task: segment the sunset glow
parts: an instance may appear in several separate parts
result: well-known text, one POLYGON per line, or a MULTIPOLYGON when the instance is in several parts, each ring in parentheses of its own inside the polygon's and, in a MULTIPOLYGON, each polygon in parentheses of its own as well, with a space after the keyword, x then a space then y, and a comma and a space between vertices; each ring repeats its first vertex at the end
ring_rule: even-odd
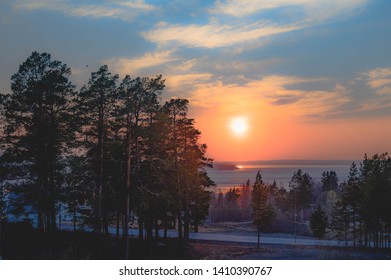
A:
POLYGON ((88 80, 90 73, 106 63, 111 73, 118 73, 121 79, 128 74, 133 77, 153 77, 161 74, 165 80, 165 86, 161 99, 163 103, 171 98, 185 98, 189 100, 189 117, 194 118, 196 126, 201 132, 201 141, 208 146, 207 155, 216 161, 274 159, 360 159, 365 154, 383 153, 390 150, 389 144, 391 116, 391 36, 387 36, 391 27, 390 17, 391 1, 358 0, 340 1, 301 1, 297 0, 281 1, 165 1, 163 6, 155 1, 113 1, 91 1, 84 5, 74 1, 64 1, 60 4, 54 4, 49 0, 5 1, 0 11, 2 43, 3 56, 0 80, 0 92, 10 92, 9 81, 17 65, 33 50, 53 52, 54 57, 67 63, 73 72, 71 78, 79 90, 88 80), (48 34, 44 41, 41 34, 48 34), (102 42, 102 34, 108 37, 102 42), (56 22, 51 19, 56 14, 56 22))

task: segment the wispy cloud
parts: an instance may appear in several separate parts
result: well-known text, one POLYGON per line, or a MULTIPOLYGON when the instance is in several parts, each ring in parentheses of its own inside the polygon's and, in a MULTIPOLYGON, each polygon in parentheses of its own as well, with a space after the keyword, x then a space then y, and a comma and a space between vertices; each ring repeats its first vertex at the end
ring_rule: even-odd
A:
POLYGON ((131 1, 127 0, 129 1, 111 1, 121 6, 137 9, 148 11, 155 10, 156 8, 155 6, 148 4, 141 0, 131 1))
POLYGON ((226 1, 216 1, 214 7, 210 8, 209 12, 211 16, 208 23, 204 24, 174 24, 166 22, 161 22, 149 31, 141 33, 144 38, 150 41, 161 45, 182 46, 197 48, 216 48, 238 46, 247 43, 258 44, 263 41, 270 44, 270 37, 276 35, 306 28, 322 23, 336 17, 341 18, 350 16, 362 8, 369 0, 348 0, 344 1, 336 0, 325 1, 317 0, 276 0, 272 1, 258 0, 228 0, 226 1), (277 17, 264 16, 264 12, 270 10, 275 10, 284 15, 277 17))
POLYGON ((377 90, 377 92, 382 94, 391 92, 390 91, 391 83, 391 68, 377 68, 367 72, 366 74, 368 78, 368 82, 367 82, 369 86, 377 90))
POLYGON ((221 24, 216 21, 213 21, 204 25, 197 25, 193 24, 189 25, 171 24, 164 22, 157 24, 152 30, 142 33, 143 37, 152 42, 162 45, 166 45, 172 42, 178 45, 190 47, 215 48, 222 47, 226 47, 241 43, 253 41, 269 36, 288 32, 299 29, 299 26, 291 25, 278 25, 263 21, 250 24, 239 24, 237 25, 221 24))
POLYGON ((236 17, 244 17, 270 10, 280 9, 285 9, 287 10, 295 8, 301 10, 302 15, 307 18, 322 20, 343 14, 350 14, 360 8, 370 0, 330 0, 326 1, 318 0, 275 0, 271 1, 259 0, 227 0, 225 1, 216 1, 214 8, 210 9, 210 12, 214 14, 224 14, 236 17))
POLYGON ((166 79, 166 81, 167 89, 171 91, 182 91, 186 88, 193 88, 198 87, 199 84, 202 84, 209 80, 210 80, 213 75, 210 73, 191 73, 193 74, 172 75, 168 75, 166 79))
MULTIPOLYGON (((224 108, 232 114, 245 111, 273 110, 272 114, 285 115, 303 121, 338 119, 348 119, 382 115, 390 116, 391 104, 391 81, 377 83, 376 79, 372 81, 375 88, 368 87, 368 91, 363 94, 356 91, 355 81, 347 81, 343 84, 336 83, 328 88, 315 90, 305 90, 305 84, 312 84, 321 83, 329 80, 324 78, 312 79, 291 76, 269 75, 257 80, 248 81, 242 84, 225 84, 220 81, 212 83, 199 84, 191 97, 192 105, 205 109, 224 108)), ((374 78, 388 76, 388 69, 375 69, 364 73, 374 78)), ((362 88, 362 84, 357 84, 358 88, 362 88)))
POLYGON ((141 0, 131 1, 106 1, 95 3, 85 4, 86 1, 81 2, 72 0, 65 1, 53 0, 25 0, 23 1, 17 0, 13 7, 17 10, 49 10, 63 13, 70 16, 96 18, 106 18, 104 17, 115 18, 125 20, 132 20, 137 14, 151 11, 155 9, 154 5, 150 5, 141 0))
POLYGON ((142 57, 128 58, 114 58, 103 61, 104 64, 108 64, 114 70, 122 75, 129 74, 139 74, 141 69, 150 68, 164 64, 181 59, 173 55, 174 50, 168 50, 166 51, 158 51, 150 53, 145 53, 142 57))
POLYGON ((242 85, 235 84, 225 85, 220 82, 213 84, 206 84, 200 87, 194 93, 191 99, 194 105, 205 108, 212 108, 224 105, 230 107, 232 111, 238 111, 247 110, 250 108, 256 109, 257 104, 263 103, 267 103, 269 107, 277 111, 280 110, 285 115, 288 111, 292 116, 301 117, 324 117, 334 113, 340 107, 350 102, 350 98, 347 89, 337 84, 334 88, 327 90, 317 90, 309 91, 297 89, 290 89, 289 85, 318 82, 325 79, 307 79, 296 77, 272 75, 261 79, 248 82, 242 85))
POLYGON ((272 1, 252 0, 230 0, 226 1, 215 1, 215 7, 210 9, 210 12, 216 14, 225 14, 237 17, 243 17, 257 13, 262 11, 290 6, 297 5, 307 5, 315 1, 311 0, 276 0, 272 1))

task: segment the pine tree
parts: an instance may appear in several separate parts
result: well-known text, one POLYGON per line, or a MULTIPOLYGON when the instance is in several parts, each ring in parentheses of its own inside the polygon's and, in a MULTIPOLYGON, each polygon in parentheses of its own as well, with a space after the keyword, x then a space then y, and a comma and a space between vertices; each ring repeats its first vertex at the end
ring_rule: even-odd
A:
POLYGON ((11 164, 8 174, 13 178, 15 183, 12 189, 25 211, 27 211, 26 206, 30 206, 38 215, 38 228, 43 231, 56 229, 56 204, 59 200, 59 188, 62 183, 63 157, 73 137, 76 127, 75 116, 72 101, 74 97, 74 87, 69 80, 71 72, 67 65, 52 59, 50 54, 33 52, 29 58, 19 66, 18 72, 11 77, 11 87, 12 93, 2 97, 5 122, 6 161, 11 164))
POLYGON ((342 202, 346 207, 346 211, 348 211, 349 218, 350 222, 350 226, 352 229, 353 239, 353 243, 356 247, 357 233, 358 230, 360 234, 359 239, 361 241, 361 220, 360 216, 362 196, 362 191, 360 185, 359 171, 354 161, 351 165, 347 182, 341 183, 341 192, 340 190, 342 202))
POLYGON ((350 227, 351 218, 351 214, 349 210, 349 207, 343 199, 342 200, 338 200, 334 207, 332 214, 332 216, 331 229, 335 232, 338 239, 343 240, 344 240, 345 244, 345 246, 347 246, 350 227))
POLYGON ((189 101, 185 99, 172 99, 166 102, 162 109, 166 113, 169 129, 169 133, 166 142, 168 148, 167 153, 167 162, 171 168, 173 175, 171 184, 176 187, 173 195, 176 199, 177 203, 176 207, 178 224, 178 238, 188 239, 190 226, 190 212, 191 194, 194 189, 205 187, 204 182, 211 182, 205 171, 205 167, 212 165, 212 160, 205 157, 206 150, 207 148, 205 144, 198 144, 200 133, 194 126, 194 120, 187 117, 188 107, 189 101))
POLYGON ((313 212, 310 218, 310 225, 311 229, 316 237, 319 239, 323 239, 325 235, 327 226, 327 217, 326 212, 322 210, 322 209, 319 204, 317 208, 314 212, 313 212))
POLYGON ((386 236, 390 234, 391 188, 391 159, 386 152, 385 154, 380 155, 376 154, 371 158, 367 158, 366 154, 360 168, 361 174, 360 184, 362 197, 361 202, 361 210, 360 212, 363 223, 365 238, 365 242, 366 246, 372 238, 375 247, 380 247, 391 246, 391 240, 386 236))
POLYGON ((294 173, 290 182, 289 181, 290 193, 291 201, 293 202, 295 214, 296 216, 296 211, 299 211, 301 214, 301 220, 304 221, 305 217, 305 212, 309 207, 312 201, 312 197, 313 185, 312 179, 308 173, 304 173, 300 168, 298 171, 294 173))
POLYGON ((267 185, 263 182, 262 177, 260 171, 258 171, 253 187, 252 196, 252 209, 253 221, 257 228, 257 234, 258 240, 257 245, 258 249, 260 245, 260 232, 268 229, 275 216, 275 212, 272 206, 268 201, 268 194, 267 185))
POLYGON ((241 215, 241 220, 244 221, 249 221, 251 218, 251 189, 250 182, 248 179, 245 185, 244 183, 241 187, 241 194, 239 198, 240 203, 241 215))
POLYGON ((82 137, 84 147, 87 151, 87 155, 89 162, 90 168, 95 171, 95 176, 94 180, 95 186, 92 194, 94 219, 94 230, 100 232, 104 229, 107 233, 108 228, 107 213, 102 207, 103 196, 106 191, 104 183, 104 152, 105 146, 111 132, 110 127, 113 121, 114 107, 117 97, 116 82, 119 75, 113 75, 109 72, 108 67, 104 64, 97 72, 93 72, 87 86, 82 88, 79 94, 78 105, 79 112, 83 126, 82 137))
POLYGON ((336 191, 338 187, 338 179, 337 175, 335 171, 327 171, 322 173, 321 184, 322 182, 322 190, 325 191, 336 191))
MULTIPOLYGON (((125 249, 126 247, 125 257, 128 258, 128 227, 130 211, 130 205, 136 191, 134 189, 139 190, 138 195, 144 197, 137 200, 149 206, 141 208, 141 203, 138 208, 143 212, 148 212, 147 229, 149 239, 152 234, 152 227, 154 212, 154 198, 150 196, 156 196, 151 186, 142 176, 143 161, 145 162, 149 160, 149 165, 152 164, 152 154, 151 149, 148 157, 146 138, 153 122, 154 113, 159 109, 158 98, 165 86, 161 75, 153 79, 147 77, 143 78, 138 77, 132 80, 128 75, 123 79, 119 89, 120 104, 116 113, 118 116, 117 120, 121 123, 125 132, 126 168, 125 205, 124 227, 125 249)), ((139 212, 139 224, 142 226, 141 220, 143 215, 139 212)))

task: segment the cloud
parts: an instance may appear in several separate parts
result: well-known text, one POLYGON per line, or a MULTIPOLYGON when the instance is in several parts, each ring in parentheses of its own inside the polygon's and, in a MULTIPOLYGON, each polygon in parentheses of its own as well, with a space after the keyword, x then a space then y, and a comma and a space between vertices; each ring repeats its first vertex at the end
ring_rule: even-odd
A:
POLYGON ((210 12, 216 14, 225 14, 230 15, 236 17, 243 17, 258 13, 262 11, 290 6, 295 5, 305 5, 310 3, 314 1, 308 0, 282 0, 266 1, 258 0, 260 1, 254 0, 229 0, 227 1, 216 1, 214 8, 210 9, 210 12))
POLYGON ((390 95, 391 95, 391 87, 387 86, 388 87, 384 87, 378 91, 379 94, 390 95))
POLYGON ((268 111, 272 115, 283 115, 303 121, 308 121, 338 119, 361 119, 391 116, 391 81, 387 81, 391 76, 391 68, 377 68, 357 75, 358 79, 348 80, 341 83, 333 83, 331 78, 304 78, 295 76, 273 75, 267 75, 260 79, 243 79, 241 83, 231 84, 220 82, 199 84, 191 96, 192 105, 202 109, 224 108, 231 113, 250 111, 268 111), (309 83, 312 89, 308 90, 309 83), (315 89, 317 84, 320 89, 315 89))
POLYGON ((226 1, 216 1, 214 8, 210 9, 210 12, 214 14, 224 14, 240 18, 264 12, 270 10, 283 9, 288 10, 294 8, 301 10, 303 15, 308 18, 320 20, 343 14, 349 14, 360 8, 370 0, 330 0, 326 1, 320 0, 265 0, 228 0, 226 1))
POLYGON ((213 75, 209 73, 191 73, 193 74, 173 75, 168 75, 166 79, 166 83, 168 91, 169 90, 176 90, 180 89, 181 91, 186 87, 195 87, 199 84, 203 84, 205 81, 210 80, 213 75))
POLYGON ((213 21, 204 25, 199 25, 193 24, 189 25, 171 24, 164 22, 157 24, 154 29, 141 33, 144 38, 150 41, 161 45, 165 45, 171 42, 184 46, 190 47, 213 48, 226 47, 246 42, 249 42, 273 35, 289 32, 300 28, 299 26, 289 25, 278 25, 263 21, 258 22, 251 24, 239 24, 237 25, 221 24, 216 21, 213 21))
POLYGON ((378 93, 383 94, 388 93, 390 92, 391 80, 391 68, 377 68, 367 72, 366 75, 368 79, 368 84, 371 88, 376 89, 378 93))
POLYGON ((113 69, 122 75, 129 74, 135 74, 139 73, 141 69, 150 68, 164 64, 181 59, 172 55, 174 51, 172 50, 168 50, 166 51, 159 51, 151 53, 145 53, 143 56, 134 58, 114 58, 106 60, 102 63, 109 65, 113 69))
POLYGON ((81 4, 84 2, 70 0, 66 1, 52 0, 34 0, 36 1, 26 0, 23 1, 17 0, 13 7, 17 10, 49 10, 63 13, 70 16, 96 18, 104 18, 106 17, 124 20, 132 20, 137 14, 142 13, 149 12, 155 9, 155 7, 146 3, 142 0, 132 1, 105 1, 100 3, 90 4, 81 4))
POLYGON ((335 114, 341 107, 350 102, 351 99, 346 88, 338 84, 333 88, 329 90, 317 90, 309 91, 297 89, 290 89, 289 86, 296 84, 311 83, 324 80, 323 78, 319 79, 306 79, 298 77, 288 76, 271 75, 258 80, 253 80, 242 85, 236 84, 231 84, 225 85, 221 82, 209 84, 200 85, 190 98, 193 106, 204 108, 224 107, 229 111, 234 113, 244 111, 255 111, 261 108, 268 108, 276 113, 286 114, 288 113, 296 117, 312 117, 320 118, 335 114))
POLYGON ((127 0, 129 1, 111 1, 121 6, 137 9, 148 11, 151 11, 156 9, 156 7, 152 5, 148 4, 147 4, 143 1, 140 0, 136 1, 131 1, 127 0))
MULTIPOLYGON (((248 43, 255 44, 262 42, 266 44, 270 43, 270 37, 277 35, 307 28, 337 17, 341 18, 350 16, 362 8, 369 0, 348 0, 344 1, 336 0, 325 1, 315 0, 276 0, 272 1, 258 0, 233 0, 229 1, 216 1, 214 7, 208 10, 215 17, 209 17, 207 24, 174 24, 163 21, 150 30, 141 33, 144 38, 159 45, 182 46, 194 48, 216 48, 238 46, 248 43), (264 15, 264 11, 275 10, 279 12, 279 16, 264 15), (234 20, 227 18, 227 15, 235 18, 234 20)), ((244 51, 239 47, 238 52, 244 51)))

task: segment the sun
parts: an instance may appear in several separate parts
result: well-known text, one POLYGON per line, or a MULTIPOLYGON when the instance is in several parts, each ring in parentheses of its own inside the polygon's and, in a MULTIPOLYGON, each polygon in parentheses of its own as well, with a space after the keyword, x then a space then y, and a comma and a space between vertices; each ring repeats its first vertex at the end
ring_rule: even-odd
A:
POLYGON ((238 137, 242 137, 246 135, 248 131, 249 128, 247 120, 245 117, 236 117, 231 119, 229 125, 230 129, 234 136, 238 137))

